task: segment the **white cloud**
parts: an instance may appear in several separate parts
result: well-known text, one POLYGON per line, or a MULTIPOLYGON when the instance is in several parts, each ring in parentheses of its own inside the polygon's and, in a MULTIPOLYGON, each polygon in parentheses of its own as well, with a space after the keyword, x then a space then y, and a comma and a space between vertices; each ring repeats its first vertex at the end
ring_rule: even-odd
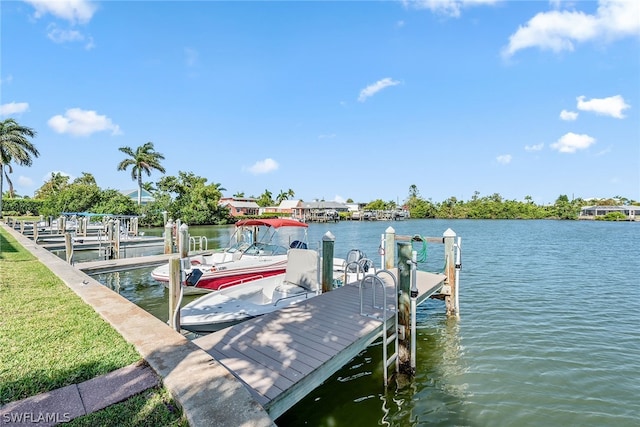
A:
POLYGON ((198 60, 198 55, 199 57, 198 51, 192 48, 186 47, 188 48, 184 48, 184 52, 186 59, 186 64, 188 67, 192 67, 196 65, 198 60))
POLYGON ((24 0, 35 8, 35 17, 40 18, 46 14, 50 14, 58 18, 66 20, 73 24, 78 23, 84 24, 89 22, 92 18, 97 9, 97 4, 86 0, 24 0))
POLYGON ((47 36, 48 38, 56 43, 64 43, 71 42, 80 41, 84 40, 84 36, 80 32, 76 30, 66 30, 58 28, 55 24, 49 25, 47 36))
POLYGON ((111 119, 104 115, 98 115, 95 111, 89 110, 83 110, 79 108, 73 108, 67 110, 64 115, 56 115, 48 120, 48 125, 55 131, 62 134, 66 133, 77 136, 88 136, 95 132, 110 131, 112 135, 118 135, 122 133, 118 125, 112 123, 111 119))
POLYGON ((439 14, 451 17, 460 17, 461 11, 464 7, 487 4, 494 4, 499 0, 401 0, 406 7, 411 7, 417 9, 428 9, 433 12, 439 14))
POLYGON ((95 45, 92 37, 88 37, 83 34, 77 30, 63 29, 59 28, 56 24, 50 24, 47 29, 47 37, 55 43, 61 44, 65 43, 76 42, 85 42, 85 48, 89 50, 96 46, 95 45))
POLYGON ((596 114, 609 116, 621 119, 625 117, 622 111, 631 107, 624 101, 623 96, 617 95, 615 96, 599 99, 594 98, 585 102, 585 96, 579 96, 577 99, 577 107, 579 110, 595 112, 596 114))
POLYGON ((562 153, 574 153, 579 150, 582 150, 587 148, 596 142, 595 138, 585 134, 577 134, 570 132, 563 136, 556 142, 550 145, 550 147, 562 153))
POLYGON ((501 164, 508 164, 511 162, 512 158, 513 157, 509 154, 504 154, 506 155, 500 155, 496 157, 496 160, 501 164))
POLYGON ((339 195, 336 195, 333 200, 334 202, 341 203, 346 203, 346 199, 343 197, 339 195))
POLYGON ((12 83, 13 79, 13 76, 10 74, 6 76, 8 77, 2 78, 4 79, 0 78, 0 84, 8 84, 12 83))
POLYGON ((23 113, 23 112, 28 111, 29 104, 25 102, 18 103, 14 102, 9 103, 0 105, 0 116, 5 116, 7 115, 23 113))
POLYGON ((270 158, 268 158, 257 162, 247 169, 252 173, 256 175, 269 173, 278 169, 280 165, 276 161, 270 158))
POLYGON ((509 37, 509 45, 502 50, 503 57, 509 57, 513 55, 519 50, 533 47, 556 52, 565 51, 573 51, 575 43, 591 41, 609 41, 628 36, 640 35, 640 2, 636 0, 599 0, 599 7, 593 16, 580 11, 556 10, 539 13, 529 20, 524 26, 520 26, 516 32, 509 37))
POLYGON ((387 87, 394 86, 401 83, 390 78, 384 78, 368 86, 359 93, 358 101, 363 102, 368 98, 372 96, 383 89, 387 87))
POLYGON ((527 145, 524 147, 525 151, 531 152, 540 151, 543 149, 544 145, 544 143, 539 143, 541 144, 530 145, 532 146, 527 145))
POLYGON ((31 178, 20 175, 18 178, 17 183, 20 186, 29 188, 33 186, 33 181, 31 178))
POLYGON ((334 139, 336 136, 336 134, 322 134, 318 136, 318 139, 334 139))
POLYGON ((563 109, 560 114, 560 119, 566 121, 575 121, 580 113, 566 110, 563 109))

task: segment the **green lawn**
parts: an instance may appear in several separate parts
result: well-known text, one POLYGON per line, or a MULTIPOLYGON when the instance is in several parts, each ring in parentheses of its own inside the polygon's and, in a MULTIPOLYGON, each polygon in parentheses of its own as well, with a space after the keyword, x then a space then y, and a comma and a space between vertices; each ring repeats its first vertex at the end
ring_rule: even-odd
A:
MULTIPOLYGON (((68 385, 81 382, 115 370, 141 360, 134 346, 130 344, 44 265, 25 249, 4 228, 0 229, 0 405, 68 385)), ((136 407, 133 402, 152 400, 151 407, 169 406, 156 404, 168 399, 168 393, 162 389, 153 393, 144 393, 133 400, 131 406, 126 405, 129 401, 119 405, 127 412, 136 407)), ((181 420, 181 413, 177 410, 168 412, 168 419, 181 420)), ((127 413, 130 420, 136 419, 135 414, 127 413)))

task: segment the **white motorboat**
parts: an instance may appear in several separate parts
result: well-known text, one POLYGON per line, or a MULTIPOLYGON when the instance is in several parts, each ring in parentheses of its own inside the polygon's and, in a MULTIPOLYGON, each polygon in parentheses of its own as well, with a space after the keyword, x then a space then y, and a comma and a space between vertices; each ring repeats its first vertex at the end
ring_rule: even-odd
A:
MULTIPOLYGON (((205 333, 217 331, 251 318, 266 314, 317 296, 321 293, 320 265, 321 260, 317 251, 308 249, 290 249, 285 273, 241 284, 204 295, 184 306, 180 312, 180 324, 183 329, 198 333, 205 333)), ((354 282, 364 274, 364 270, 372 267, 372 262, 364 257, 357 260, 351 255, 356 250, 352 250, 346 259, 352 258, 351 262, 338 258, 334 258, 333 279, 335 283, 342 285, 354 282)))
MULTIPOLYGON (((183 264, 185 276, 183 295, 203 294, 259 279, 285 273, 287 262, 287 253, 290 248, 307 248, 307 224, 295 220, 274 218, 272 219, 250 219, 237 222, 232 241, 228 247, 220 251, 190 256, 183 264)), ((151 274, 152 278, 168 286, 170 277, 169 262, 154 269, 151 274)))

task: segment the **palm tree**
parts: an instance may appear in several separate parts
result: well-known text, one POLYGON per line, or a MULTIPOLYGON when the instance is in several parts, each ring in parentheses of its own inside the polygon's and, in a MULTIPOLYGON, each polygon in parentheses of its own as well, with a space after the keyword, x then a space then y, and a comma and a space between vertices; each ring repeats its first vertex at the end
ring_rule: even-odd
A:
POLYGON ((118 168, 119 171, 125 170, 130 166, 132 166, 131 174, 132 180, 137 180, 138 186, 138 205, 141 205, 142 177, 142 172, 145 172, 149 177, 153 168, 165 174, 165 168, 160 164, 160 160, 164 160, 164 156, 154 150, 154 146, 152 142, 148 142, 141 146, 140 146, 134 151, 129 147, 120 147, 119 150, 131 157, 119 163, 118 168))
MULTIPOLYGON (((13 173, 13 169, 11 165, 7 164, 8 165, 5 165, 4 173, 4 177, 7 181, 8 185, 7 197, 11 199, 13 198, 15 193, 12 181, 9 176, 9 174, 13 173)), ((2 188, 1 185, 0 188, 2 188)))
POLYGON ((53 197, 68 186, 70 177, 68 175, 64 175, 60 172, 52 172, 50 177, 40 188, 36 190, 34 195, 36 199, 44 199, 53 197))
MULTIPOLYGON (((10 163, 13 161, 22 166, 31 166, 33 161, 32 156, 37 158, 39 153, 35 146, 28 139, 36 136, 36 132, 32 129, 18 124, 14 119, 10 118, 0 122, 0 219, 2 216, 2 193, 3 179, 6 174, 5 168, 6 166, 9 172, 13 172, 10 163)), ((10 187, 12 192, 13 188, 11 183, 10 187)))

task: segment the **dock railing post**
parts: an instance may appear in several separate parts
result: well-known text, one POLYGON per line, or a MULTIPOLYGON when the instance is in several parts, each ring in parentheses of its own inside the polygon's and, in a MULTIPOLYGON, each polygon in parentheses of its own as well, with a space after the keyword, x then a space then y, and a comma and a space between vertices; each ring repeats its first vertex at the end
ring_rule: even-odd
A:
POLYGON ((171 254, 172 252, 172 236, 174 224, 172 219, 170 219, 166 222, 165 226, 164 239, 164 254, 171 254))
POLYGON ((394 228, 390 226, 385 231, 384 259, 384 263, 381 267, 388 270, 393 268, 395 263, 395 232, 394 228))
POLYGON ((411 271, 410 264, 412 256, 412 247, 410 242, 397 242, 398 250, 398 304, 397 311, 398 309, 399 337, 398 353, 399 361, 399 372, 407 374, 411 374, 410 350, 411 321, 410 316, 410 305, 411 271))
POLYGON ((179 253, 181 258, 187 258, 189 251, 189 228, 187 224, 181 224, 179 229, 178 238, 177 242, 178 242, 179 253))
POLYGON ((456 233, 449 228, 443 234, 444 239, 445 269, 445 273, 446 277, 444 282, 443 293, 445 295, 446 315, 458 316, 458 312, 457 301, 458 301, 455 277, 456 275, 455 250, 456 233))
POLYGON ((172 257, 169 262, 169 317, 168 324, 178 332, 180 331, 180 310, 179 310, 182 283, 181 262, 179 257, 172 257))
POLYGON ((322 236, 322 293, 327 292, 333 289, 333 261, 335 240, 335 236, 329 231, 322 236))

